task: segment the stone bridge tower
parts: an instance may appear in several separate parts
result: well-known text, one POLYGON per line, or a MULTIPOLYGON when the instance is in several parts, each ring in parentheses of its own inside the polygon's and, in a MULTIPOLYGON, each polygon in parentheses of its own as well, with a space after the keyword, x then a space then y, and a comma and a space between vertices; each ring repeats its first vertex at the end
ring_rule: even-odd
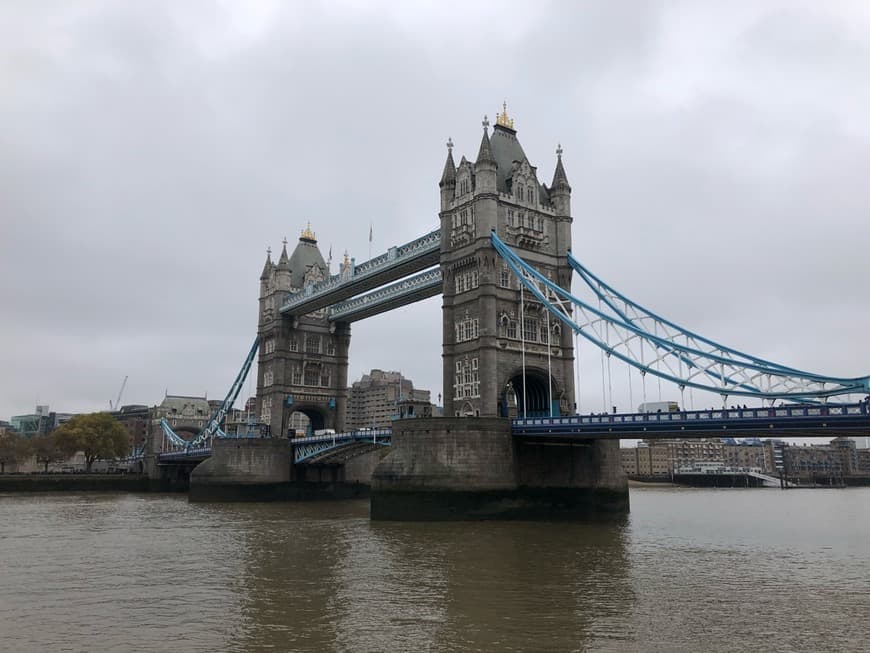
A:
POLYGON ((490 138, 487 119, 483 120, 483 134, 476 160, 472 163, 463 156, 457 168, 454 162, 451 141, 441 181, 441 266, 443 282, 443 386, 445 416, 486 417, 562 414, 574 413, 573 352, 572 334, 524 289, 491 245, 491 230, 535 268, 566 289, 570 289, 571 271, 565 256, 571 248, 571 190, 561 160, 559 148, 552 185, 539 183, 537 169, 528 161, 506 110, 498 116, 490 138))
POLYGON ((277 264, 273 264, 269 253, 260 280, 259 318, 258 331, 260 340, 258 364, 257 407, 260 422, 269 425, 273 437, 282 437, 286 434, 292 412, 303 412, 311 421, 312 429, 332 428, 339 432, 344 429, 347 398, 347 376, 350 324, 328 321, 325 309, 298 318, 281 316, 280 309, 287 297, 328 276, 329 270, 317 246, 315 235, 308 226, 303 232, 291 256, 287 255, 286 240, 277 264))

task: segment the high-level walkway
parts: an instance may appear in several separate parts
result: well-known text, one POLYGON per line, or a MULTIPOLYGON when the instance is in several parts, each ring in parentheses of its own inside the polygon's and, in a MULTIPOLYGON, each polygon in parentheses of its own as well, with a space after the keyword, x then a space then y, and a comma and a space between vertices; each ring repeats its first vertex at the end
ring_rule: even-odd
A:
MULTIPOLYGON (((329 308, 328 317, 332 320, 350 321, 367 317, 361 310, 360 301, 372 305, 376 300, 382 300, 382 312, 396 307, 385 300, 389 294, 395 299, 412 287, 399 283, 392 287, 392 293, 383 288, 366 300, 342 303, 360 294, 399 280, 437 265, 439 261, 441 238, 440 230, 436 230, 403 245, 391 247, 387 252, 309 286, 302 291, 291 296, 280 308, 280 314, 287 316, 298 316, 329 308)), ((412 283, 417 293, 425 294, 424 286, 433 295, 440 292, 440 273, 436 285, 434 277, 423 275, 412 283)), ((425 297, 419 296, 414 301, 425 297)))

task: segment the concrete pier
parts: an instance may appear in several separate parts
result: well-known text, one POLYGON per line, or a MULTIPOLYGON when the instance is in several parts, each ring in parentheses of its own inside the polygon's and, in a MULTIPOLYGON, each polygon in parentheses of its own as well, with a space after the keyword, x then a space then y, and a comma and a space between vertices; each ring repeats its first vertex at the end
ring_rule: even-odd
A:
POLYGON ((372 477, 371 516, 373 520, 407 520, 412 521, 490 519, 590 519, 608 515, 624 515, 629 509, 627 480, 622 471, 617 441, 567 445, 526 444, 512 437, 509 420, 496 418, 434 418, 394 421, 392 450, 375 470, 372 477))
POLYGON ((190 474, 190 500, 195 501, 253 499, 265 497, 275 492, 279 486, 288 484, 291 479, 291 444, 287 439, 255 438, 223 439, 215 438, 211 457, 199 464, 190 474))
POLYGON ((214 439, 212 456, 198 465, 190 474, 190 500, 196 502, 219 501, 292 501, 364 498, 369 496, 372 471, 383 456, 385 450, 364 445, 350 447, 321 463, 293 465, 292 440, 266 438, 236 439, 214 439))

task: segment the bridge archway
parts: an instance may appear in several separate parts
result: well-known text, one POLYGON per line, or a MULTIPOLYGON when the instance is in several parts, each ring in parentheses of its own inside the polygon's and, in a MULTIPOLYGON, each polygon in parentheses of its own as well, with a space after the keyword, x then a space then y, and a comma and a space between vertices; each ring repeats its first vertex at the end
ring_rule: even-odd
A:
POLYGON ((294 407, 287 416, 287 430, 293 429, 295 432, 295 437, 304 437, 313 435, 315 431, 325 428, 326 419, 322 412, 314 408, 308 407, 294 407))
POLYGON ((560 415, 559 400, 562 390, 555 378, 550 379, 546 371, 535 368, 527 368, 524 375, 522 369, 513 371, 505 383, 499 398, 499 414, 503 417, 522 417, 551 416, 550 400, 550 383, 552 383, 552 414, 556 416, 560 415))

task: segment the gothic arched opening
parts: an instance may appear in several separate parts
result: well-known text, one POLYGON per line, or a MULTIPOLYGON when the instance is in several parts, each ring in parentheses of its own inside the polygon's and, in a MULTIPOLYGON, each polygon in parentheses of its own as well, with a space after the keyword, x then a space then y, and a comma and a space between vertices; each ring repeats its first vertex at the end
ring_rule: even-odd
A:
POLYGON ((307 437, 313 435, 315 430, 319 430, 324 428, 325 420, 323 414, 317 410, 308 408, 294 409, 289 415, 287 419, 287 431, 290 437, 307 437))
POLYGON ((551 409, 550 400, 551 391, 547 373, 534 369, 527 369, 524 376, 521 370, 510 377, 504 387, 500 401, 501 415, 505 417, 514 417, 513 412, 515 407, 515 416, 519 418, 526 417, 559 416, 560 412, 558 398, 560 393, 554 379, 552 383, 552 394, 553 400, 551 409))

